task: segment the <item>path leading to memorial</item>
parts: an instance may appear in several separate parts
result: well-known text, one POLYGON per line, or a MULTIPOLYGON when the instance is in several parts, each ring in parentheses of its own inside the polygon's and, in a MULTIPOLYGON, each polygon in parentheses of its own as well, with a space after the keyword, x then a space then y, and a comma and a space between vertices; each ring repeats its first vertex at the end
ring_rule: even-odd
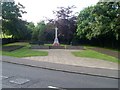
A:
POLYGON ((44 51, 48 51, 49 55, 48 53, 48 56, 41 56, 27 57, 23 58, 26 59, 41 61, 55 63, 68 65, 81 66, 87 67, 102 68, 109 69, 113 69, 117 70, 118 68, 118 64, 116 63, 111 62, 107 61, 101 60, 90 58, 76 57, 74 55, 73 56, 71 52, 74 51, 78 51, 76 50, 72 50, 58 49, 51 49, 47 50, 42 50, 44 51))

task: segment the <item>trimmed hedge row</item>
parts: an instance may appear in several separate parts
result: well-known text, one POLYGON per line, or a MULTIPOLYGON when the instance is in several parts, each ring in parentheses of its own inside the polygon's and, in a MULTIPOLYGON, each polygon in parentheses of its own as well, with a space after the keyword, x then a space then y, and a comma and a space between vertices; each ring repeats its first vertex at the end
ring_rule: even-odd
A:
POLYGON ((6 44, 16 42, 17 40, 10 38, 3 38, 1 39, 0 40, 0 44, 6 44))

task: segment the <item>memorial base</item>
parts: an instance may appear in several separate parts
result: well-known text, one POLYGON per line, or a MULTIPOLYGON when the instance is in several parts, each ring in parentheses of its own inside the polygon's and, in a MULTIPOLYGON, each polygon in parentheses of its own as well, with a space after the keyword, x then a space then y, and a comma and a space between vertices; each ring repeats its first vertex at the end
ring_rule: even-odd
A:
POLYGON ((60 46, 58 39, 59 38, 55 38, 54 41, 53 46, 60 46))
POLYGON ((60 46, 60 44, 58 43, 54 43, 53 46, 60 46))

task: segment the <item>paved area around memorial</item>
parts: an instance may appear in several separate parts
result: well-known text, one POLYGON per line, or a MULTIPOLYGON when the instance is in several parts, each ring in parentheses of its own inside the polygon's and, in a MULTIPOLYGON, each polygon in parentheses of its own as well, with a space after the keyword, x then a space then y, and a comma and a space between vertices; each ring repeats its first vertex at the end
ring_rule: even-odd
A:
POLYGON ((79 51, 77 50, 72 50, 58 49, 53 49, 45 50, 41 49, 44 51, 48 51, 49 55, 47 56, 38 56, 30 57, 26 57, 23 59, 28 59, 38 61, 47 62, 61 64, 67 65, 80 66, 89 67, 96 68, 100 68, 109 69, 118 70, 118 64, 116 63, 102 60, 90 58, 76 57, 74 55, 73 56, 71 52, 74 51, 79 51))

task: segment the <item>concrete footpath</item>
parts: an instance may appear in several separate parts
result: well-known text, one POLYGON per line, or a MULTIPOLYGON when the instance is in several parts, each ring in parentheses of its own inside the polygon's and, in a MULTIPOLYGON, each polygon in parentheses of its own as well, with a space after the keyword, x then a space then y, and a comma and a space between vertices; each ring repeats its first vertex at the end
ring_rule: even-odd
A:
MULTIPOLYGON (((83 50, 75 50, 59 49, 43 49, 43 50, 43 51, 47 51, 48 52, 48 56, 39 56, 25 57, 22 59, 27 59, 31 60, 40 61, 54 63, 67 65, 78 66, 88 67, 97 68, 109 69, 118 70, 118 65, 119 64, 115 63, 109 61, 101 60, 93 58, 89 58, 77 57, 72 54, 72 52, 76 51, 80 51, 79 52, 83 50)), ((39 50, 41 51, 42 49, 34 49, 35 50, 39 51, 39 50)))
POLYGON ((118 75, 118 70, 112 69, 99 68, 95 67, 97 68, 93 67, 95 68, 91 67, 86 67, 82 66, 68 65, 64 64, 56 63, 47 62, 34 60, 19 58, 4 56, 2 56, 2 61, 4 62, 16 64, 28 66, 39 68, 41 68, 51 70, 60 71, 64 72, 73 73, 87 75, 102 77, 111 78, 117 79, 119 78, 118 75))

